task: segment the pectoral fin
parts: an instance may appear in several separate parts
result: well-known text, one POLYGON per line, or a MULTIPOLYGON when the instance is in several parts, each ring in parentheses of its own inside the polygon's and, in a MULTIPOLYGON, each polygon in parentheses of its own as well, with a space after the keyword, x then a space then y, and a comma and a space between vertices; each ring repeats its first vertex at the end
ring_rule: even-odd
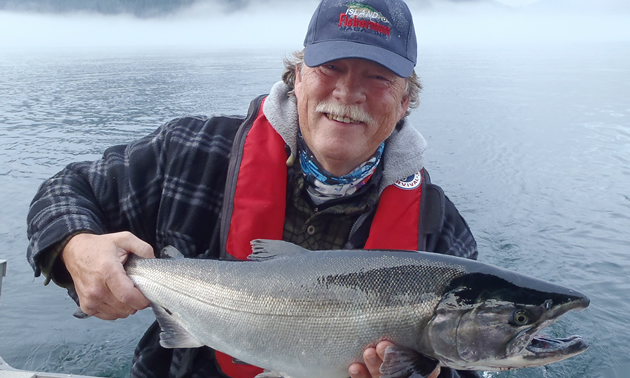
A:
POLYGON ((204 345, 200 342, 179 324, 172 314, 166 309, 161 306, 152 304, 152 307, 161 329, 160 338, 160 345, 165 348, 196 348, 204 345))
POLYGON ((438 365, 438 361, 424 355, 420 354, 413 350, 394 346, 390 346, 385 349, 384 359, 380 369, 381 378, 426 378, 433 372, 438 365))

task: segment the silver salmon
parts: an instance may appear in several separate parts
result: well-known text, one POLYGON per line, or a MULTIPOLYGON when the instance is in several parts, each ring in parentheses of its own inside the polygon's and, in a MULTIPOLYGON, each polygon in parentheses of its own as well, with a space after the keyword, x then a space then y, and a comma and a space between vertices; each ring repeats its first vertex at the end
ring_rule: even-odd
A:
POLYGON ((584 295, 571 289, 471 260, 433 253, 378 250, 309 251, 288 242, 257 240, 252 242, 253 253, 248 261, 185 259, 143 259, 132 256, 125 265, 128 276, 149 300, 162 329, 160 344, 167 348, 192 348, 206 345, 240 360, 265 369, 264 377, 307 378, 315 377, 346 378, 351 363, 361 362, 364 349, 385 339, 396 345, 388 348, 381 370, 385 378, 428 376, 437 365, 463 370, 483 370, 492 371, 538 366, 568 358, 586 350, 587 344, 578 336, 561 339, 538 336, 539 331, 570 310, 587 308, 590 300, 584 295))

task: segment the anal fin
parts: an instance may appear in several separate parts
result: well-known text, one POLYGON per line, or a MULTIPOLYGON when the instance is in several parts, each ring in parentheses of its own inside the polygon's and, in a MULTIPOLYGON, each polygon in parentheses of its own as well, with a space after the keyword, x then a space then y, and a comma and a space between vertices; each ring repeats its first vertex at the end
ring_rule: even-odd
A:
POLYGON ((268 371, 265 371, 255 376, 254 378, 283 378, 285 377, 277 373, 268 371))
POLYGON ((160 339, 160 345, 165 348, 197 348, 205 345, 200 342, 178 323, 174 316, 165 308, 156 304, 152 304, 152 309, 161 328, 160 339))

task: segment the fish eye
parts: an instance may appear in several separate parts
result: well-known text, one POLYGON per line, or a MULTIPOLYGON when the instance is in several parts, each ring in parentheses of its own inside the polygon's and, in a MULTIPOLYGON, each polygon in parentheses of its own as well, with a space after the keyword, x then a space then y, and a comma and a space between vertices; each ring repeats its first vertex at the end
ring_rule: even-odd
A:
POLYGON ((512 323, 518 326, 522 326, 528 324, 530 317, 529 313, 527 311, 520 309, 518 309, 513 312, 511 322, 512 320, 512 323))

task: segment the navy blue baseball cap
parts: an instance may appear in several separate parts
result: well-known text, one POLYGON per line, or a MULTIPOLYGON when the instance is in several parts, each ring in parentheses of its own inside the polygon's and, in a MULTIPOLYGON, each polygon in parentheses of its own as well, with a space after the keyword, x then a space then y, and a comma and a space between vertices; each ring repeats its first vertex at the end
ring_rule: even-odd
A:
POLYGON ((407 5, 401 0, 321 0, 310 22, 304 43, 304 61, 307 66, 314 67, 337 59, 354 58, 368 59, 384 66, 403 78, 410 77, 417 62, 417 42, 411 13, 407 5))

